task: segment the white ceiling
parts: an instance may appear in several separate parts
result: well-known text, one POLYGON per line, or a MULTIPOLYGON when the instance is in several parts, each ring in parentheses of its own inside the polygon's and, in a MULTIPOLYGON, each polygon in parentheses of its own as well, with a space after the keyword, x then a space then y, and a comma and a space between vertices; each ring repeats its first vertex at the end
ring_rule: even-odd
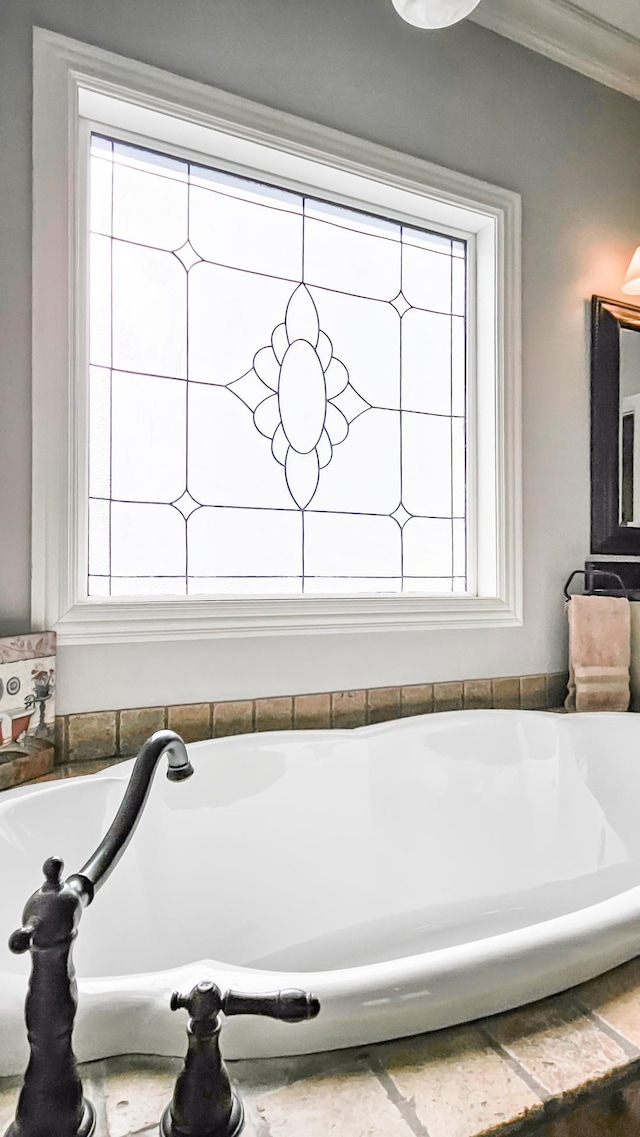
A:
POLYGON ((640 39, 640 0, 573 0, 575 6, 624 31, 640 39))

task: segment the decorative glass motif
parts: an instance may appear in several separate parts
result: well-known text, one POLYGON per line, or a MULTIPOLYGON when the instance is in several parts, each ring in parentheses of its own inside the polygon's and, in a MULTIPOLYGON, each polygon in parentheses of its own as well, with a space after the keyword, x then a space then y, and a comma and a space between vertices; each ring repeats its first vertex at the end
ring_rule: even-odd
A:
POLYGON ((276 595, 356 593, 460 593, 467 589, 466 486, 466 242, 93 134, 91 169, 88 595, 276 595))
POLYGON ((331 340, 319 326, 318 314, 311 295, 303 283, 294 291, 288 304, 284 322, 277 325, 271 336, 271 344, 260 349, 254 357, 252 374, 273 392, 255 406, 255 386, 246 383, 246 376, 230 386, 253 412, 253 420, 258 431, 270 440, 273 457, 284 467, 287 486, 294 503, 303 510, 311 503, 318 486, 320 471, 331 462, 334 448, 347 438, 351 422, 370 407, 350 385, 347 368, 334 355, 331 340), (247 397, 242 396, 246 385, 247 397))

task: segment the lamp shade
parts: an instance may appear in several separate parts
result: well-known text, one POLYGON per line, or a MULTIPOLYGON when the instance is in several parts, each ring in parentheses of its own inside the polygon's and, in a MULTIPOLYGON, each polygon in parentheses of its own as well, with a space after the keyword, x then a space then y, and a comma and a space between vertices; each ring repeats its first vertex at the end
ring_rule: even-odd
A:
POLYGON ((392 0, 393 6, 403 19, 414 26, 425 29, 434 29, 446 27, 455 24, 469 15, 479 4, 481 0, 392 0))
POLYGON ((621 289, 623 293, 634 295, 640 295, 640 245, 636 250, 631 260, 623 283, 621 289))

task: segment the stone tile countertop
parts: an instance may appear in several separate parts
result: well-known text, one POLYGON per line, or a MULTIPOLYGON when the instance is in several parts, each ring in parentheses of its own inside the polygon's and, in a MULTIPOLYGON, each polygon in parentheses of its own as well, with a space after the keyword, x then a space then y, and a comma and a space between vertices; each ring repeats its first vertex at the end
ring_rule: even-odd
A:
MULTIPOLYGON (((393 1042, 299 1057, 228 1062, 229 1072, 245 1103, 245 1137, 474 1137, 538 1132, 594 1093, 614 1094, 640 1074, 640 958, 565 993, 506 1013, 456 1027, 393 1042)), ((123 1056, 81 1066, 85 1091, 97 1109, 96 1137, 122 1137, 156 1132, 160 1116, 172 1096, 175 1079, 182 1065, 181 1060, 146 1056, 123 1056)), ((0 1134, 13 1119, 18 1090, 17 1079, 0 1081, 0 1134)))

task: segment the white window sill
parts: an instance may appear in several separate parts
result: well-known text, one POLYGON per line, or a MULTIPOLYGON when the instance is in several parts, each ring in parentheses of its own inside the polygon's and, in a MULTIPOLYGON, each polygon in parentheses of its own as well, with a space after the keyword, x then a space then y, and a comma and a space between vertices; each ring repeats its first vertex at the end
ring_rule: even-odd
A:
POLYGON ((55 625, 59 644, 68 645, 244 637, 248 636, 417 630, 431 628, 442 630, 522 626, 522 621, 516 611, 497 598, 443 597, 406 596, 318 597, 242 600, 187 600, 173 599, 88 601, 74 605, 55 625))

